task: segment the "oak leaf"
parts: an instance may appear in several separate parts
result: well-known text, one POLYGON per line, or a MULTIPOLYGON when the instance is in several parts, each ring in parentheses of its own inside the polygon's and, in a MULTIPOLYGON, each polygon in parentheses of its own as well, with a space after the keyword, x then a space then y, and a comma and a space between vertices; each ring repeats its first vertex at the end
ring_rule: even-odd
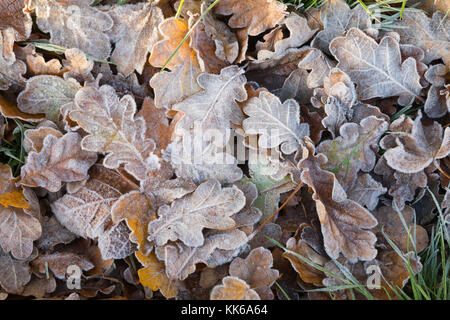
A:
POLYGON ((217 285, 212 289, 210 299, 213 300, 261 300, 261 299, 256 291, 250 288, 250 287, 245 281, 235 277, 229 276, 223 278, 221 285, 217 285))
POLYGON ((272 300, 274 296, 270 288, 279 276, 278 270, 272 269, 273 263, 273 258, 270 250, 260 247, 251 251, 245 259, 238 257, 232 261, 229 267, 229 272, 230 276, 236 277, 245 281, 252 289, 256 291, 262 300, 272 300))
POLYGON ((389 146, 387 142, 392 140, 392 137, 385 137, 380 142, 380 147, 387 150, 384 155, 388 165, 399 172, 406 173, 416 173, 426 168, 435 160, 445 158, 450 152, 450 128, 446 128, 444 132, 442 127, 439 123, 434 122, 430 125, 424 125, 422 122, 422 113, 419 111, 410 132, 397 134, 394 131, 395 142, 395 146, 389 146))
POLYGON ((57 123, 59 122, 60 109, 65 105, 73 102, 76 94, 81 87, 79 83, 76 80, 72 79, 65 80, 57 76, 49 75, 40 75, 28 79, 25 88, 19 95, 17 99, 19 109, 24 112, 31 114, 45 113, 47 119, 57 123))
POLYGON ((138 180, 145 180, 151 172, 159 167, 159 158, 154 154, 155 144, 153 140, 145 137, 146 129, 145 119, 139 117, 135 118, 136 104, 131 95, 125 95, 120 100, 114 89, 106 84, 98 88, 86 87, 79 90, 75 98, 75 110, 70 112, 70 118, 90 134, 82 139, 81 146, 84 150, 108 153, 102 163, 108 168, 116 169, 123 163, 124 168, 138 180))
POLYGON ((423 49, 425 53, 425 57, 424 62, 428 64, 432 61, 441 58, 447 66, 450 66, 450 38, 449 34, 450 24, 449 20, 445 17, 445 13, 438 11, 434 12, 432 18, 427 17, 425 13, 420 11, 406 11, 401 20, 398 21, 394 24, 399 27, 394 30, 400 35, 401 43, 411 44, 419 47, 423 49))
POLYGON ((169 279, 166 274, 164 262, 159 261, 153 251, 149 255, 145 255, 139 251, 135 252, 136 257, 141 263, 145 267, 138 270, 139 280, 142 285, 148 287, 153 291, 159 290, 166 298, 174 298, 177 294, 177 281, 169 279))
POLYGON ((236 255, 240 253, 240 248, 245 245, 248 239, 245 233, 237 229, 232 230, 206 233, 204 244, 196 247, 190 247, 179 241, 172 244, 168 244, 164 246, 156 248, 156 254, 159 259, 165 262, 167 276, 171 279, 185 280, 191 274, 195 272, 197 264, 202 263, 212 268, 222 265, 232 260, 236 255))
POLYGON ((365 100, 377 97, 385 98, 395 96, 399 96, 398 104, 406 105, 414 98, 418 97, 421 91, 420 78, 417 72, 416 60, 411 57, 402 62, 399 44, 397 40, 391 36, 386 36, 382 38, 379 44, 373 39, 360 30, 352 27, 347 33, 345 37, 338 37, 333 40, 330 45, 330 51, 339 62, 338 67, 348 74, 357 85, 357 92, 360 100, 365 100))
POLYGON ((352 28, 357 28, 363 31, 369 31, 376 36, 378 34, 377 30, 372 28, 372 18, 365 8, 359 4, 352 9, 349 6, 344 0, 330 0, 321 7, 320 14, 321 21, 323 25, 323 30, 319 32, 312 42, 311 45, 321 50, 326 53, 330 53, 329 46, 333 39, 339 36, 344 36, 346 32, 352 28))
POLYGON ((9 293, 14 294, 19 294, 23 292, 24 287, 31 279, 31 270, 29 264, 27 260, 18 260, 13 257, 9 254, 5 252, 0 248, 0 286, 4 289, 9 293))
MULTIPOLYGON (((191 48, 188 41, 185 41, 170 61, 166 67, 172 71, 165 71, 155 74, 150 81, 150 86, 155 90, 155 105, 160 108, 170 109, 172 105, 202 90, 197 82, 197 76, 202 72, 195 49, 191 48)), ((152 66, 158 67, 162 67, 181 42, 189 29, 189 25, 187 21, 173 18, 169 18, 160 23, 158 27, 163 39, 159 41, 154 45, 149 61, 152 66)))
POLYGON ((371 175, 367 173, 358 175, 356 182, 352 188, 348 191, 348 195, 349 199, 353 200, 363 206, 370 210, 374 210, 378 204, 378 200, 379 196, 386 193, 387 188, 383 187, 382 184, 373 179, 371 175))
POLYGON ((9 28, 5 30, 0 30, 0 90, 7 90, 12 84, 17 85, 21 87, 25 85, 25 79, 23 76, 26 72, 26 65, 22 60, 17 60, 14 54, 13 49, 15 38, 14 29, 9 28))
POLYGON ((450 69, 442 64, 437 64, 430 67, 425 73, 425 77, 431 84, 428 94, 427 99, 424 106, 424 111, 428 117, 434 118, 438 118, 444 116, 450 109, 450 101, 442 91, 446 89, 445 87, 447 75, 450 69))
POLYGON ((39 221, 40 215, 40 210, 38 200, 35 194, 29 189, 23 189, 23 191, 15 186, 10 167, 1 163, 0 168, 0 194, 15 192, 23 193, 28 208, 22 208, 11 206, 8 207, 0 206, 0 245, 6 253, 11 252, 14 258, 21 259, 26 259, 32 254, 33 248, 33 241, 38 239, 41 235, 42 229, 41 225, 39 221))
POLYGON ((151 221, 148 226, 149 241, 155 241, 157 245, 164 245, 168 240, 175 241, 179 239, 189 246, 199 246, 203 244, 204 240, 202 232, 204 228, 223 230, 231 229, 235 226, 235 222, 230 216, 236 213, 245 206, 245 197, 242 191, 236 187, 226 188, 222 189, 219 182, 214 180, 209 180, 199 185, 195 192, 173 202, 170 207, 166 205, 160 207, 158 211, 158 219, 151 221))
POLYGON ((302 182, 312 188, 314 192, 313 197, 320 222, 324 241, 325 250, 330 257, 337 259, 341 252, 350 261, 355 262, 359 260, 370 260, 376 257, 377 251, 374 247, 376 240, 376 236, 371 232, 367 230, 377 226, 377 220, 373 217, 371 213, 352 200, 348 199, 344 190, 336 178, 334 174, 320 168, 326 164, 326 157, 321 154, 314 156, 314 147, 311 142, 306 141, 306 148, 303 149, 303 157, 297 166, 302 169, 301 178, 302 182))
POLYGON ((80 145, 81 137, 77 132, 66 133, 63 137, 59 138, 49 134, 44 140, 42 149, 38 152, 33 151, 29 153, 25 164, 21 169, 21 184, 30 187, 42 187, 52 192, 58 191, 61 187, 63 182, 70 182, 81 181, 88 178, 87 172, 97 159, 96 153, 82 150, 80 145))
POLYGON ((68 3, 56 0, 31 0, 30 9, 35 10, 36 16, 36 22, 40 30, 50 34, 50 43, 58 45, 67 48, 77 48, 89 55, 95 58, 105 60, 108 58, 111 50, 111 45, 108 36, 104 33, 113 27, 113 21, 107 13, 101 11, 95 7, 91 6, 92 0, 79 0, 68 3))
POLYGON ((64 251, 60 252, 42 254, 32 261, 32 265, 42 274, 45 274, 47 268, 51 270, 56 278, 64 280, 68 271, 68 267, 72 265, 76 265, 82 270, 86 271, 91 269, 95 266, 85 257, 69 251, 64 251))
POLYGON ((287 9, 286 5, 274 0, 222 0, 215 6, 214 11, 217 14, 227 16, 232 15, 227 24, 232 28, 243 28, 248 27, 248 34, 252 36, 258 35, 268 29, 273 27, 281 21, 287 13, 286 10, 287 9))
POLYGON ((342 186, 347 190, 353 186, 357 178, 357 174, 360 170, 366 172, 370 172, 376 164, 376 152, 379 140, 383 134, 388 128, 388 123, 384 120, 371 116, 362 120, 360 124, 352 123, 346 123, 340 127, 340 136, 335 139, 322 142, 317 149, 317 152, 322 153, 327 157, 328 161, 323 166, 323 168, 334 173, 342 186))
POLYGON ((236 101, 241 102, 247 100, 247 92, 245 89, 246 80, 243 69, 234 65, 221 70, 220 75, 215 75, 206 73, 199 76, 197 80, 200 86, 204 90, 189 97, 178 103, 173 106, 173 110, 184 112, 182 119, 178 122, 177 126, 186 130, 191 127, 196 121, 203 130, 212 129, 223 131, 230 128, 231 124, 240 125, 243 119, 243 114, 236 101))
POLYGON ((111 55, 111 60, 118 64, 118 71, 126 76, 130 74, 135 70, 140 74, 142 73, 147 56, 159 38, 157 27, 164 19, 161 9, 152 3, 148 3, 144 4, 140 3, 135 5, 127 5, 115 6, 106 12, 112 18, 114 25, 107 33, 110 38, 115 45, 115 47, 111 55))
POLYGON ((27 40, 31 33, 32 21, 30 13, 25 11, 25 1, 9 0, 2 0, 0 3, 0 29, 5 29, 11 27, 18 33, 17 40, 27 40))
POLYGON ((300 123, 300 109, 298 103, 292 99, 288 99, 282 104, 278 98, 269 92, 261 92, 259 96, 249 100, 244 107, 244 112, 250 117, 243 121, 243 127, 246 134, 260 134, 258 142, 258 146, 262 148, 273 148, 281 145, 281 151, 286 154, 291 154, 301 148, 302 142, 302 138, 309 135, 309 128, 308 124, 300 123))

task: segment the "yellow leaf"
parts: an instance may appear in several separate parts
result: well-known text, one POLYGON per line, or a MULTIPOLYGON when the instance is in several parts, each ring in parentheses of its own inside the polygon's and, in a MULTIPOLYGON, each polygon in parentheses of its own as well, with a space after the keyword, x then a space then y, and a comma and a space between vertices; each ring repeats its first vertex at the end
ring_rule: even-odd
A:
POLYGON ((14 192, 8 192, 0 195, 0 204, 1 204, 5 207, 6 207, 10 206, 19 208, 28 209, 29 205, 24 196, 22 192, 16 191, 12 191, 14 192))
POLYGON ((158 260, 154 252, 152 252, 147 256, 139 251, 135 252, 137 258, 145 267, 138 270, 138 274, 141 284, 149 288, 153 291, 160 290, 163 295, 167 298, 171 298, 176 296, 177 290, 176 281, 172 280, 168 278, 165 271, 165 267, 164 263, 158 260))

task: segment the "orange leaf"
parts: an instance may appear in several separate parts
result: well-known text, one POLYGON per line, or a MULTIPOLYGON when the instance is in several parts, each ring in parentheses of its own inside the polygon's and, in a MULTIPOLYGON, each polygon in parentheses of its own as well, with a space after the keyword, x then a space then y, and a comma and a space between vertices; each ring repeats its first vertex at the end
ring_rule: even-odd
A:
POLYGON ((8 192, 0 195, 0 204, 1 204, 5 207, 11 206, 14 207, 26 209, 29 209, 29 205, 22 192, 16 191, 12 191, 14 192, 8 192))

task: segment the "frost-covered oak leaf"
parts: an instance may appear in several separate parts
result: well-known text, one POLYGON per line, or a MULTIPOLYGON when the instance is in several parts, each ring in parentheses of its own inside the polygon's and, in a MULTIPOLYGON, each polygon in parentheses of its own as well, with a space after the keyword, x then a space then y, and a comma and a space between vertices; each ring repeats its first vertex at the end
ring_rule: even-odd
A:
POLYGON ((214 231, 205 235, 205 240, 202 245, 194 247, 188 246, 179 241, 156 248, 156 254, 159 259, 164 261, 166 266, 166 272, 169 278, 175 280, 185 280, 191 274, 195 272, 197 264, 201 263, 211 268, 214 268, 230 261, 238 253, 240 248, 247 243, 248 239, 245 233, 237 229, 233 229, 219 232, 214 231), (231 256, 226 253, 232 252, 231 256))
POLYGON ((380 146, 387 150, 384 155, 388 165, 392 168, 403 173, 416 173, 421 171, 430 165, 435 160, 445 158, 450 152, 450 128, 443 129, 441 125, 437 122, 427 125, 422 124, 422 115, 419 110, 419 114, 415 119, 410 133, 392 133, 395 138, 395 145, 392 147, 386 144, 392 139, 388 136, 380 140, 380 146))
POLYGON ((249 100, 244 107, 244 112, 250 117, 243 121, 243 127, 246 134, 260 134, 258 142, 259 147, 266 148, 273 148, 281 145, 281 151, 286 154, 291 154, 301 148, 303 136, 304 137, 309 135, 309 127, 307 123, 300 123, 300 109, 298 103, 292 99, 288 99, 283 103, 274 95, 268 92, 262 91, 260 95, 249 100))
POLYGON ((313 199, 316 204, 316 208, 321 225, 326 253, 332 258, 337 259, 341 252, 350 262, 355 262, 359 260, 370 260, 376 257, 377 251, 374 246, 377 240, 375 234, 368 230, 376 226, 377 221, 370 212, 354 201, 347 198, 346 193, 336 178, 334 174, 328 171, 321 169, 326 162, 326 157, 320 154, 314 157, 314 145, 310 142, 306 140, 306 148, 303 149, 303 157, 298 166, 302 171, 300 180, 314 190, 313 199))
POLYGON ((130 74, 135 70, 140 74, 142 73, 148 54, 159 39, 159 35, 157 27, 164 19, 162 10, 153 3, 141 3, 133 5, 128 5, 114 6, 107 12, 114 22, 113 26, 107 33, 112 41, 116 44, 111 56, 111 60, 118 64, 118 71, 126 76, 130 74))
POLYGON ((177 125, 187 130, 195 123, 199 123, 200 128, 204 130, 213 129, 223 132, 231 126, 231 124, 240 125, 243 119, 243 114, 237 102, 241 102, 247 100, 247 92, 245 88, 246 80, 243 69, 234 65, 222 69, 220 75, 204 73, 197 78, 199 84, 204 90, 189 97, 178 103, 173 106, 173 110, 184 112, 184 115, 177 125))
POLYGON ((60 77, 51 75, 38 75, 27 80, 25 89, 19 95, 17 99, 19 109, 23 112, 31 114, 37 114, 44 113, 47 119, 52 121, 58 124, 61 107, 74 101, 75 95, 81 87, 79 83, 73 79, 66 80, 60 77))
POLYGON ((24 287, 31 279, 31 269, 27 260, 19 260, 14 258, 9 254, 5 252, 0 248, 0 286, 9 293, 14 294, 19 294, 23 292, 24 287))
POLYGON ((31 16, 29 12, 24 12, 25 6, 25 0, 0 0, 0 29, 5 29, 11 27, 18 33, 17 40, 27 40, 31 33, 32 21, 31 16))
POLYGON ((321 143, 317 149, 317 153, 322 153, 326 156, 328 160, 323 166, 323 168, 334 173, 342 186, 347 190, 353 186, 357 178, 357 173, 361 170, 365 172, 370 172, 376 164, 376 151, 378 147, 378 142, 382 135, 388 128, 388 123, 384 120, 374 116, 370 116, 362 120, 360 124, 352 123, 346 123, 340 127, 340 136, 333 140, 327 140, 321 143))
POLYGON ((21 60, 17 60, 14 54, 13 49, 15 38, 14 30, 10 28, 2 31, 0 27, 0 90, 7 90, 11 85, 16 84, 16 85, 23 86, 25 82, 25 78, 23 76, 26 72, 27 68, 25 63, 21 60))
POLYGON ((136 104, 132 96, 126 94, 120 100, 112 86, 104 85, 99 88, 86 87, 78 91, 75 97, 75 108, 70 114, 70 118, 74 121, 89 134, 82 139, 81 146, 84 150, 96 152, 103 152, 107 154, 103 161, 104 167, 116 169, 123 163, 126 171, 133 175, 137 180, 145 180, 152 172, 159 167, 159 158, 154 154, 155 144, 153 140, 146 138, 146 123, 142 117, 135 118, 136 104))
POLYGON ((229 274, 245 281, 251 288, 257 292, 261 299, 266 300, 272 300, 274 296, 270 288, 279 276, 279 271, 275 269, 272 269, 273 263, 273 259, 271 251, 263 247, 259 247, 251 251, 245 259, 238 257, 232 261, 229 267, 229 274))
POLYGON ((148 226, 149 241, 155 241, 157 245, 163 245, 169 241, 175 241, 179 239, 189 246, 201 246, 204 242, 204 238, 202 232, 204 228, 223 230, 231 229, 235 226, 235 222, 230 216, 236 213, 244 207, 246 201, 244 193, 236 187, 221 188, 220 183, 215 180, 208 180, 200 185, 193 193, 182 198, 174 201, 171 206, 165 205, 159 208, 158 213, 158 219, 151 221, 148 226))
POLYGON ((22 208, 11 205, 7 207, 0 205, 0 245, 6 253, 11 253, 15 259, 25 259, 29 257, 33 250, 33 241, 38 239, 41 235, 42 229, 41 225, 39 221, 40 216, 40 212, 38 200, 35 194, 29 189, 22 190, 15 186, 15 182, 13 178, 11 169, 8 165, 0 164, 0 195, 15 192, 23 193, 25 199, 28 204, 28 208, 22 208))
POLYGON ((258 35, 266 30, 275 26, 287 15, 287 6, 279 1, 273 0, 222 0, 215 6, 214 11, 216 14, 228 16, 232 15, 227 24, 232 28, 248 28, 247 31, 249 35, 254 36, 258 35))
MULTIPOLYGON (((409 44, 417 46, 423 50, 425 54, 424 63, 429 63, 434 60, 441 58, 447 66, 450 66, 450 22, 445 12, 436 11, 430 19, 425 13, 420 11, 406 11, 403 15, 401 19, 394 24, 399 27, 394 29, 400 36, 401 43, 409 44)), ((438 1, 441 2, 448 2, 446 1, 438 1)))
MULTIPOLYGON (((172 105, 200 91, 201 89, 197 82, 197 77, 202 71, 199 63, 198 56, 194 49, 190 47, 189 41, 185 41, 170 61, 167 66, 170 71, 165 71, 155 74, 150 81, 150 86, 155 90, 155 105, 160 108, 165 108, 170 109, 172 105)), ((154 46, 149 59, 149 63, 153 66, 158 67, 162 67, 184 38, 189 29, 189 25, 187 21, 179 19, 169 18, 160 23, 158 28, 164 39, 157 42, 154 46)))
POLYGON ((30 9, 34 9, 36 14, 36 22, 40 30, 50 34, 50 43, 58 45, 67 48, 77 48, 89 55, 95 58, 105 60, 109 57, 111 49, 110 41, 105 32, 111 29, 114 23, 110 16, 106 13, 93 6, 89 6, 94 0, 81 0, 66 2, 55 0, 31 0, 30 9))
POLYGON ((249 285, 245 281, 235 277, 228 276, 222 279, 223 284, 217 285, 212 289, 210 296, 210 300, 261 300, 261 299, 255 290, 251 289, 249 285))
POLYGON ((44 140, 42 149, 38 152, 33 151, 29 153, 24 166, 21 169, 21 184, 26 186, 35 187, 42 187, 52 192, 58 191, 61 187, 63 182, 70 182, 81 181, 88 178, 87 172, 97 159, 96 153, 82 150, 80 143, 82 138, 77 132, 70 132, 59 138, 49 134, 44 140))
POLYGON ((345 37, 338 37, 333 40, 330 45, 330 51, 339 62, 338 67, 349 75, 353 81, 357 84, 357 92, 360 100, 365 100, 378 97, 385 98, 399 96, 398 102, 402 105, 406 105, 421 93, 420 77, 417 71, 416 60, 411 57, 402 62, 399 43, 394 37, 388 35, 382 38, 379 44, 373 39, 357 28, 351 28, 347 33, 345 37))

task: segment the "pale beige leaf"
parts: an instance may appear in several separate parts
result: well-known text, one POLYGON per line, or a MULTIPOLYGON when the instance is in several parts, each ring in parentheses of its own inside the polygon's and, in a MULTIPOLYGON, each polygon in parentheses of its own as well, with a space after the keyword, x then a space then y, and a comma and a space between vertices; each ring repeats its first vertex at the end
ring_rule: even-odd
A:
POLYGON ((210 180, 201 184, 193 193, 173 202, 170 207, 166 205, 159 208, 158 213, 158 219, 151 221, 148 226, 149 241, 155 241, 157 245, 163 245, 169 241, 175 241, 179 239, 189 246, 201 246, 204 242, 202 231, 205 228, 223 230, 232 229, 235 225, 235 221, 229 217, 236 213, 245 206, 245 197, 242 191, 236 187, 226 188, 222 189, 219 182, 214 180, 210 180))
POLYGON ((389 35, 382 38, 379 44, 373 39, 360 30, 352 27, 347 33, 345 37, 338 37, 333 40, 330 45, 330 51, 339 62, 338 67, 348 74, 357 85, 357 92, 360 100, 365 100, 377 97, 386 98, 388 97, 399 96, 398 104, 406 105, 421 92, 420 78, 417 72, 416 60, 411 57, 402 62, 401 57, 399 44, 397 40, 389 35))
POLYGON ((97 159, 96 153, 82 150, 80 145, 81 137, 77 132, 69 132, 60 138, 50 135, 44 139, 42 150, 38 152, 33 151, 29 153, 24 166, 21 169, 21 179, 20 183, 25 186, 36 187, 40 186, 52 192, 58 191, 62 186, 62 182, 70 182, 81 181, 88 178, 87 172, 97 159))
POLYGON ((72 265, 76 265, 82 270, 86 271, 91 269, 95 267, 90 260, 86 257, 69 251, 62 251, 53 253, 43 254, 38 257, 32 261, 33 266, 42 274, 45 274, 47 268, 51 270, 56 278, 64 280, 68 271, 68 267, 72 265))
POLYGON ((419 111, 410 133, 396 134, 394 131, 395 143, 393 147, 386 144, 393 138, 389 137, 384 138, 380 141, 380 145, 383 149, 387 149, 384 155, 388 165, 394 169, 403 173, 415 173, 421 171, 431 164, 434 159, 440 159, 446 157, 450 152, 450 128, 445 128, 445 132, 439 123, 435 122, 429 125, 423 125, 421 112, 419 111))
POLYGON ((133 5, 128 5, 114 6, 107 12, 114 22, 113 27, 106 32, 114 44, 116 45, 111 55, 111 60, 118 64, 118 71, 126 76, 130 74, 135 70, 141 75, 148 54, 159 39, 159 35, 157 27, 164 19, 161 9, 152 3, 141 3, 133 5))
POLYGON ((58 45, 67 48, 77 48, 89 55, 95 58, 104 60, 108 58, 111 50, 111 45, 108 36, 104 33, 113 27, 113 20, 105 13, 90 5, 94 1, 90 0, 83 0, 73 1, 69 4, 58 0, 31 0, 31 4, 30 8, 35 10, 36 16, 36 22, 40 30, 50 34, 50 43, 58 45))
POLYGON ((411 44, 419 47, 423 49, 425 53, 424 63, 429 63, 434 60, 441 58, 447 66, 450 66, 450 22, 445 12, 436 11, 430 19, 425 13, 418 11, 405 11, 401 19, 394 24, 400 27, 395 29, 399 34, 402 43, 411 44))
POLYGON ((184 112, 182 119, 178 122, 177 127, 181 127, 187 130, 196 122, 203 130, 212 129, 223 131, 228 128, 233 124, 240 125, 243 119, 243 114, 236 101, 241 102, 247 100, 247 93, 245 89, 246 80, 243 69, 235 65, 222 69, 220 75, 206 74, 201 74, 197 80, 199 84, 204 90, 189 97, 178 103, 173 106, 173 110, 184 112))
POLYGON ((16 60, 16 58, 13 52, 13 47, 15 39, 14 30, 11 28, 4 30, 0 30, 0 90, 7 90, 10 86, 14 84, 23 87, 25 84, 25 79, 23 76, 26 72, 26 66, 24 62, 20 60, 16 60))
POLYGON ((172 244, 168 244, 164 246, 156 248, 156 253, 159 259, 165 261, 166 268, 166 272, 169 278, 173 280, 177 279, 181 280, 185 279, 196 270, 196 266, 199 262, 205 264, 209 267, 213 268, 228 262, 235 256, 225 257, 220 254, 220 251, 235 251, 246 243, 248 239, 244 232, 234 229, 232 230, 224 231, 207 234, 203 244, 196 247, 190 247, 179 241, 172 244))
MULTIPOLYGON (((352 28, 358 28, 364 31, 372 28, 372 16, 359 4, 352 9, 349 6, 345 0, 329 0, 321 7, 320 14, 321 21, 323 25, 323 30, 319 32, 312 42, 311 45, 329 54, 329 45, 333 39, 339 36, 344 36, 346 32, 352 28)), ((376 33, 375 35, 379 32, 373 29, 376 33)))
POLYGON ((79 126, 89 133, 81 142, 81 147, 88 151, 108 153, 102 163, 108 168, 116 169, 123 163, 124 168, 138 180, 145 180, 152 172, 159 167, 159 158, 154 154, 155 144, 153 140, 145 137, 146 127, 144 119, 140 117, 135 118, 136 104, 132 96, 127 95, 119 99, 114 89, 106 84, 99 88, 87 87, 80 89, 76 95, 75 100, 76 109, 70 112, 70 118, 77 122, 79 126))

